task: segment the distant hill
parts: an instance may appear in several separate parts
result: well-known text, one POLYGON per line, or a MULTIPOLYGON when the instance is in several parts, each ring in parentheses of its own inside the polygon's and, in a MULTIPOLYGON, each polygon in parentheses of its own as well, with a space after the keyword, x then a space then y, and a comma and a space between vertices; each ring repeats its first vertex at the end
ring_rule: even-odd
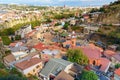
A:
POLYGON ((103 13, 101 14, 100 14, 97 20, 97 22, 101 22, 105 24, 112 24, 112 23, 116 24, 120 23, 120 0, 118 1, 113 2, 115 3, 110 3, 110 5, 105 5, 98 10, 101 12, 103 13))

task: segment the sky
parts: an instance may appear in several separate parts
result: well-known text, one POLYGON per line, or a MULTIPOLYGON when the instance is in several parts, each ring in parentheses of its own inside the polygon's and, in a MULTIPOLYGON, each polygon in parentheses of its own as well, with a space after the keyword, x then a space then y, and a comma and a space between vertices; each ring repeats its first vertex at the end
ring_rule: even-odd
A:
POLYGON ((55 6, 65 6, 63 5, 72 6, 101 6, 106 4, 110 4, 108 3, 113 2, 117 0, 0 0, 1 5, 2 3, 7 4, 22 4, 33 5, 37 5, 44 6, 42 5, 55 6))

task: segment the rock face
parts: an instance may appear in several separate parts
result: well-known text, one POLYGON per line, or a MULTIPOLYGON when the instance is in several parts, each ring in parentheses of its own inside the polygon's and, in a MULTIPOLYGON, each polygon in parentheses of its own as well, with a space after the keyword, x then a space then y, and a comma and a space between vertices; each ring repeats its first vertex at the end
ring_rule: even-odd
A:
POLYGON ((0 40, 0 60, 3 56, 4 54, 5 56, 5 49, 1 39, 0 40))
POLYGON ((104 24, 119 24, 120 22, 120 1, 115 1, 117 2, 112 3, 106 7, 102 7, 103 11, 103 13, 99 15, 98 19, 97 20, 98 22, 102 22, 104 24))

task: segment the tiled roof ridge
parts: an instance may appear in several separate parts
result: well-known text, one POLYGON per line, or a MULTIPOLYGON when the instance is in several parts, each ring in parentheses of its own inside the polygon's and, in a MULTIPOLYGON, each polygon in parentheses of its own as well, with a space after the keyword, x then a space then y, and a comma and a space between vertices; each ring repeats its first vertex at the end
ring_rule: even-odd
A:
MULTIPOLYGON (((28 65, 32 58, 30 59, 28 59, 26 64, 22 66, 25 67, 27 65, 28 65)), ((31 61, 31 63, 32 63, 32 62, 31 61)))

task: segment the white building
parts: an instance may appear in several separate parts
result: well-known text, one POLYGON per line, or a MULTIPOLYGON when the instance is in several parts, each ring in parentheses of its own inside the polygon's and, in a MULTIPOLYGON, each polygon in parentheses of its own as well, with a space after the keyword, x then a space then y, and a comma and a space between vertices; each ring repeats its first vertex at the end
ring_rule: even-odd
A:
POLYGON ((21 38, 24 38, 26 36, 24 35, 32 31, 32 26, 31 25, 27 25, 23 27, 22 27, 14 33, 16 34, 14 35, 21 35, 21 38))

